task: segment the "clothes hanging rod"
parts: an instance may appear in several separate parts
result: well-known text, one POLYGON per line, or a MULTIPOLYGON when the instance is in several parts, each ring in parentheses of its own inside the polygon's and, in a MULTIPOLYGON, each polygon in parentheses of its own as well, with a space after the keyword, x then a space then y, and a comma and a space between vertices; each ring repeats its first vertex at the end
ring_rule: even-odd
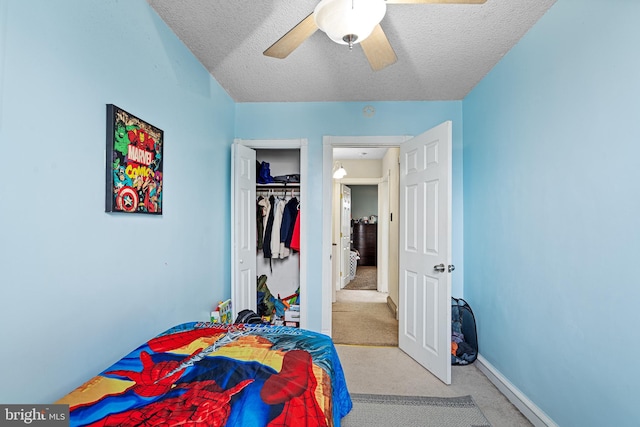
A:
POLYGON ((281 189, 288 188, 286 189, 296 188, 300 189, 300 183, 271 183, 269 184, 256 184, 256 189, 281 189))
POLYGON ((256 194, 260 196, 264 196, 269 194, 278 195, 291 195, 300 196, 301 194, 302 193, 298 190, 287 189, 284 191, 285 189, 280 189, 280 191, 272 189, 265 189, 263 190, 258 190, 257 189, 256 194))

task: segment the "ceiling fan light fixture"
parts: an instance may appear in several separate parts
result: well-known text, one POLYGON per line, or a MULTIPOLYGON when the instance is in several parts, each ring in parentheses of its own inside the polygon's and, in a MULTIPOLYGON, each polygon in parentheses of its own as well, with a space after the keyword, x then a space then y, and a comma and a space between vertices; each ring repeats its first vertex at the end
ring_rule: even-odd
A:
POLYGON ((383 18, 386 12, 386 4, 385 0, 322 0, 316 7, 313 15, 317 27, 326 33, 330 39, 337 43, 351 46, 356 43, 360 43, 368 37, 383 18))

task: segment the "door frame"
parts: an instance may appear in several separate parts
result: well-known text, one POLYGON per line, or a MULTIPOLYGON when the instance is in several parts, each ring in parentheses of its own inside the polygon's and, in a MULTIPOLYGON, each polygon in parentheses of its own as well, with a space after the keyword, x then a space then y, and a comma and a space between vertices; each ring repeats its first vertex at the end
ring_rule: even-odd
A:
POLYGON ((332 207, 326 208, 326 202, 332 200, 333 190, 333 179, 332 175, 333 161, 333 147, 395 147, 412 138, 411 134, 400 136, 323 136, 322 199, 324 203, 322 222, 322 327, 321 332, 331 337, 332 325, 332 290, 333 286, 332 277, 332 207))
MULTIPOLYGON (((349 195, 349 216, 351 216, 351 188, 347 185, 341 182, 340 182, 339 186, 340 200, 338 217, 340 218, 338 230, 339 239, 338 252, 340 261, 338 262, 340 275, 336 289, 337 290, 343 289, 350 282, 346 278, 350 275, 345 273, 350 272, 350 252, 345 254, 345 236, 342 234, 345 229, 345 223, 343 222, 345 218, 345 195, 347 188, 349 195)), ((350 251, 352 242, 351 242, 349 234, 349 241, 348 250, 350 251)), ((335 295, 333 295, 332 301, 335 301, 335 295)), ((351 227, 350 222, 348 225, 349 231, 351 227)))
MULTIPOLYGON (((388 192, 388 177, 374 178, 352 178, 346 177, 338 180, 339 183, 350 187, 366 185, 369 186, 376 186, 378 195, 377 213, 379 219, 378 223, 377 258, 379 260, 388 258, 388 237, 389 225, 388 216, 385 215, 384 206, 389 201, 388 192)), ((388 292, 388 278, 384 275, 388 274, 387 263, 383 263, 377 266, 377 291, 384 293, 388 292)), ((335 303, 335 295, 331 300, 335 303)))
MULTIPOLYGON (((300 198, 302 204, 308 202, 308 142, 307 138, 295 139, 261 140, 241 139, 235 138, 233 144, 240 144, 256 150, 279 149, 300 149, 300 198)), ((300 328, 307 328, 308 324, 308 308, 307 301, 310 299, 304 297, 307 293, 307 256, 308 252, 307 247, 307 221, 308 215, 302 215, 300 218, 300 250, 299 254, 300 266, 300 294, 303 295, 300 301, 300 328)), ((234 261, 232 254, 232 269, 231 286, 235 287, 237 282, 233 276, 235 259, 234 261)), ((235 232, 232 220, 231 240, 235 239, 235 232)), ((232 191, 231 196, 232 200, 231 204, 232 210, 234 206, 234 195, 232 191)))

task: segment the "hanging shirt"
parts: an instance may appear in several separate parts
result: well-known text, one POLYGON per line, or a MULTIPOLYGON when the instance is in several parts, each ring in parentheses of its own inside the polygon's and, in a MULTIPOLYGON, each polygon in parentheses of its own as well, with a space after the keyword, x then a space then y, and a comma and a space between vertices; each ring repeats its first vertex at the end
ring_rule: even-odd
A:
POLYGON ((291 241, 291 246, 290 244, 291 249, 298 251, 300 251, 300 220, 301 212, 299 212, 296 218, 291 241))
POLYGON ((286 204, 283 199, 276 198, 273 206, 271 211, 275 210, 273 218, 273 223, 271 233, 271 238, 270 242, 271 246, 271 258, 280 258, 280 234, 281 226, 284 210, 286 204))

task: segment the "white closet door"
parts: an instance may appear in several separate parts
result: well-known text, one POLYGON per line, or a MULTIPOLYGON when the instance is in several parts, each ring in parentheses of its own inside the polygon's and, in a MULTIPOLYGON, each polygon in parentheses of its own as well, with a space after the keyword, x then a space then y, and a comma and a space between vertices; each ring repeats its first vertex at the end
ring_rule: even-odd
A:
POLYGON ((233 241, 232 260, 232 282, 231 291, 233 314, 234 319, 239 311, 246 309, 256 311, 257 307, 256 278, 256 220, 256 154, 255 150, 239 144, 233 144, 232 155, 232 237, 233 241))

